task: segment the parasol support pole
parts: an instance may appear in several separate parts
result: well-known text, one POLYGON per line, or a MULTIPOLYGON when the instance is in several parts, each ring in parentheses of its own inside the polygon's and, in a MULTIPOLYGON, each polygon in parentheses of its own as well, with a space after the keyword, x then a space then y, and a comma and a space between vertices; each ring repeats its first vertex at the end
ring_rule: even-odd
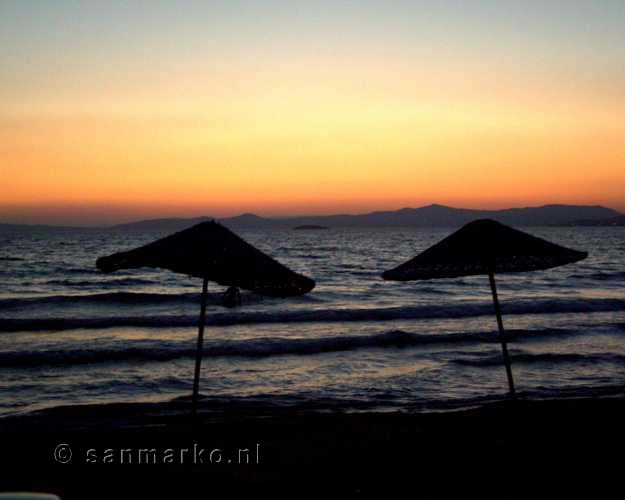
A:
POLYGON ((206 315, 208 279, 204 277, 201 299, 201 308, 199 322, 195 367, 192 401, 192 413, 195 414, 197 413, 199 390, 199 386, 201 366, 202 357, 203 341, 206 315))
POLYGON ((489 272, 489 279, 497 321, 499 333, 499 338, 501 343, 502 351, 507 377, 510 395, 514 399, 516 399, 516 394, 515 390, 510 358, 507 346, 499 301, 497 291, 495 279, 493 272, 489 272))

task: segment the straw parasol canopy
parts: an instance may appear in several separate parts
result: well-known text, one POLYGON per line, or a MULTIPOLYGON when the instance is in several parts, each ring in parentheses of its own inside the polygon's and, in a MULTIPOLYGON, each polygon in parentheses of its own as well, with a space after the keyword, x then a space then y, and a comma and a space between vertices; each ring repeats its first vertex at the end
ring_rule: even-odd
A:
POLYGON ((383 272, 382 277, 386 280, 402 281, 450 278, 478 275, 488 275, 490 282, 511 396, 515 395, 514 385, 494 276, 497 273, 525 272, 548 269, 582 260, 588 256, 587 252, 578 251, 555 244, 489 219, 473 221, 415 257, 393 269, 383 272))
POLYGON ((291 270, 246 242, 227 228, 215 221, 201 223, 187 229, 138 248, 97 259, 96 266, 100 271, 108 273, 123 269, 147 267, 165 269, 203 279, 192 405, 194 413, 197 408, 204 328, 206 313, 208 280, 224 286, 242 288, 260 294, 273 297, 288 297, 302 295, 311 291, 315 285, 315 281, 291 270))
POLYGON ((384 272, 382 276, 387 280, 401 281, 452 278, 493 273, 524 272, 547 269, 579 261, 587 257, 587 253, 567 248, 512 228, 493 220, 485 219, 471 222, 441 241, 410 260, 391 270, 384 272))
POLYGON ((219 223, 213 221, 201 223, 187 229, 132 250, 97 259, 96 267, 103 272, 111 272, 123 269, 147 267, 166 269, 174 272, 208 280, 224 286, 234 286, 267 296, 286 297, 304 294, 311 291, 316 284, 313 280, 290 270, 286 267, 248 243, 219 223))

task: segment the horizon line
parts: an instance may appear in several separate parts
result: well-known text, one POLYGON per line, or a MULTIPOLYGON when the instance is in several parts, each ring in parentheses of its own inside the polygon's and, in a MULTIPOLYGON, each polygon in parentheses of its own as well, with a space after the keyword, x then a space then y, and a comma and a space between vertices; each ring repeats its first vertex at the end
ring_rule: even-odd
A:
POLYGON ((3 220, 0 214, 0 225, 27 226, 36 227, 40 226, 62 228, 107 228, 151 221, 160 221, 191 220, 202 219, 219 221, 251 216, 267 220, 283 220, 303 218, 323 218, 347 216, 367 216, 381 213, 398 212, 410 210, 418 210, 435 207, 445 208, 455 210, 462 210, 482 212, 497 212, 511 210, 536 209, 551 207, 567 207, 602 208, 611 210, 620 215, 625 215, 623 211, 601 204, 582 204, 548 203, 537 205, 509 206, 502 208, 473 208, 448 205, 437 203, 430 203, 425 205, 415 206, 406 206, 394 209, 383 209, 364 212, 343 212, 324 214, 278 215, 260 215, 254 212, 247 211, 227 216, 215 217, 210 215, 170 216, 146 216, 139 218, 125 220, 121 217, 119 222, 99 223, 95 222, 89 223, 74 223, 16 222, 3 220))

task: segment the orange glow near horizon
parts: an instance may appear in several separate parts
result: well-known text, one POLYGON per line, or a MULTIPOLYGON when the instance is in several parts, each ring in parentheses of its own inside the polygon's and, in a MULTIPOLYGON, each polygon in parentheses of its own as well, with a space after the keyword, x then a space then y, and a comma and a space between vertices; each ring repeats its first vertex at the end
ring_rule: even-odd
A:
POLYGON ((384 51, 359 39, 336 53, 321 50, 309 40, 264 54, 253 47, 213 53, 205 48, 174 55, 164 52, 141 60, 137 54, 121 54, 111 68, 95 57, 77 71, 68 70, 77 62, 60 53, 57 67, 27 68, 5 84, 0 99, 0 144, 3 187, 0 203, 0 221, 45 219, 109 221, 156 216, 228 216, 248 211, 267 216, 371 211, 437 203, 474 208, 497 208, 555 203, 602 204, 625 212, 625 96, 622 92, 623 69, 606 64, 589 79, 579 72, 576 60, 517 57, 495 51, 433 52, 417 45, 384 51))

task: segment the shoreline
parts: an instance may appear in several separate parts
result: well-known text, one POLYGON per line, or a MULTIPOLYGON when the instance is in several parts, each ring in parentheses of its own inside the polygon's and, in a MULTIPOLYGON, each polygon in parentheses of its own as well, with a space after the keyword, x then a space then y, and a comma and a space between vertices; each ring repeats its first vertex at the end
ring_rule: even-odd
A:
POLYGON ((118 404, 105 409, 100 405, 55 408, 25 417, 11 417, 0 420, 0 440, 3 444, 0 490, 33 489, 55 492, 63 498, 114 498, 119 491, 155 498, 176 497, 182 492, 200 491, 203 485, 212 492, 238 493, 269 492, 276 494, 322 492, 331 487, 333 491, 348 494, 409 488, 443 490, 461 485, 466 491, 480 491, 481 481, 491 482, 497 478, 539 477, 558 488, 594 481, 602 473, 602 484, 614 477, 608 473, 621 464, 609 451, 619 452, 625 444, 625 392, 617 396, 570 399, 500 401, 473 408, 435 412, 410 413, 394 412, 315 412, 298 409, 228 409, 194 418, 182 412, 189 408, 186 402, 172 404, 170 413, 156 412, 150 404, 118 404), (194 463, 191 459, 193 447, 211 451, 219 448, 222 459, 220 463, 194 463), (59 444, 68 444, 72 450, 71 463, 55 462, 54 451, 59 444), (164 463, 164 451, 188 449, 187 459, 164 463), (138 462, 134 450, 156 449, 155 463, 138 462), (250 463, 237 463, 237 450, 250 450, 250 463), (113 450, 113 463, 104 463, 105 450, 113 450), (120 450, 130 450, 130 461, 122 463, 120 450), (122 412, 127 425, 119 426, 122 412), (572 477, 576 470, 584 476, 572 477))

